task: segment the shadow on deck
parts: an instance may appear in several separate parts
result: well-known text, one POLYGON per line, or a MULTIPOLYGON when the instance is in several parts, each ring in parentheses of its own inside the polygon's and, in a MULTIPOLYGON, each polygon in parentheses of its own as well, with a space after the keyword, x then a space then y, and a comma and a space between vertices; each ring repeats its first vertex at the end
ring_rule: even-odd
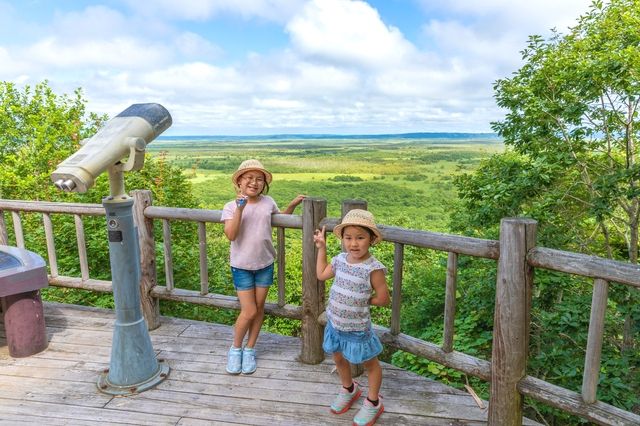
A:
MULTIPOLYGON (((350 425, 357 406, 339 417, 330 413, 328 407, 339 386, 338 376, 331 372, 333 364, 329 357, 320 365, 306 365, 295 360, 300 351, 300 339, 262 332, 257 346, 258 370, 250 376, 231 376, 225 373, 226 354, 232 335, 231 327, 217 324, 163 317, 161 327, 149 333, 158 357, 166 360, 171 369, 169 377, 155 388, 130 397, 115 397, 101 393, 96 388, 97 377, 102 370, 109 367, 114 311, 70 305, 48 303, 44 306, 49 345, 48 349, 34 356, 14 359, 9 356, 3 328, 0 322, 0 424, 90 425, 142 424, 163 425, 206 425, 229 424, 262 425, 350 425)), ((377 425, 487 425, 487 410, 480 408, 469 394, 384 363, 382 392, 386 410, 377 425)), ((366 387, 366 375, 357 380, 366 387)), ((537 424, 525 419, 525 424, 537 424)))

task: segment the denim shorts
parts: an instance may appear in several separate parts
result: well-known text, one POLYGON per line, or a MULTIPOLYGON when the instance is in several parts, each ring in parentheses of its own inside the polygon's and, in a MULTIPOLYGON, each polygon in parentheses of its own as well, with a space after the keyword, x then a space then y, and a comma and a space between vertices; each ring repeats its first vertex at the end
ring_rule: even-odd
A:
POLYGON ((259 287, 267 288, 271 286, 273 282, 273 275, 274 265, 272 264, 264 268, 257 270, 249 270, 231 267, 233 281, 236 291, 249 290, 259 287))
POLYGON ((381 342, 373 330, 369 328, 363 331, 353 331, 349 332, 336 330, 328 319, 325 327, 323 343, 323 350, 328 353, 333 353, 337 352, 341 353, 346 360, 353 364, 359 364, 369 360, 379 355, 383 349, 381 342))

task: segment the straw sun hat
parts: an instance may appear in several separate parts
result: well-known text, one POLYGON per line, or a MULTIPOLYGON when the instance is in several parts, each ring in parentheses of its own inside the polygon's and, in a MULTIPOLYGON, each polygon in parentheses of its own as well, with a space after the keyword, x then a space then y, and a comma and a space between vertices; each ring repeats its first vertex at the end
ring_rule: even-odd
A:
POLYGON ((253 159, 249 159, 242 162, 239 166, 236 172, 233 174, 231 179, 234 185, 238 186, 238 180, 241 175, 249 171, 259 171, 263 173, 265 177, 267 184, 270 184, 272 180, 272 176, 270 172, 267 171, 259 160, 253 159))
POLYGON ((382 240, 382 236, 375 223, 373 214, 366 210, 356 209, 351 210, 345 215, 340 224, 334 227, 333 232, 339 239, 342 239, 342 230, 348 226, 359 226, 367 228, 371 230, 375 236, 370 245, 374 245, 382 240))

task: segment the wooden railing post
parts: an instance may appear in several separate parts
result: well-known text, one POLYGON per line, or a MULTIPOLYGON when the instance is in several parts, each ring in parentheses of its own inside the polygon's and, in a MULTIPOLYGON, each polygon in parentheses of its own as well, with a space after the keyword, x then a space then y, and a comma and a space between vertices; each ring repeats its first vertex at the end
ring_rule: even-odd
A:
POLYGON ((0 210, 0 245, 8 245, 8 237, 5 219, 3 210, 0 210))
POLYGON ((501 220, 500 235, 500 256, 498 261, 491 368, 491 382, 488 424, 495 426, 509 426, 522 425, 523 405, 523 398, 517 389, 517 383, 525 376, 528 351, 531 296, 533 277, 533 268, 528 265, 526 258, 528 251, 535 246, 537 221, 531 219, 519 218, 506 218, 501 220))
POLYGON ((313 233, 319 226, 320 221, 326 217, 326 200, 315 198, 305 198, 303 202, 302 247, 302 308, 303 312, 302 325, 302 347, 300 357, 301 362, 309 364, 317 364, 323 361, 325 357, 322 345, 324 328, 318 321, 318 317, 324 309, 325 296, 325 289, 324 282, 317 279, 316 270, 316 262, 317 250, 313 241, 313 233))
POLYGON ((133 214, 139 240, 141 277, 140 280, 140 292, 142 312, 147 322, 148 329, 153 330, 160 326, 160 319, 159 302, 157 298, 151 297, 150 292, 157 283, 155 244, 153 232, 153 220, 149 219, 144 216, 144 211, 146 207, 151 206, 152 202, 151 191, 147 190, 134 190, 131 194, 134 199, 133 214))
MULTIPOLYGON (((354 199, 348 199, 342 201, 341 208, 341 221, 347 213, 351 210, 356 209, 367 210, 368 204, 366 200, 354 199)), ((352 377, 358 377, 364 373, 364 368, 363 364, 351 364, 351 371, 352 377)), ((342 245, 342 251, 344 251, 344 245, 342 245)))

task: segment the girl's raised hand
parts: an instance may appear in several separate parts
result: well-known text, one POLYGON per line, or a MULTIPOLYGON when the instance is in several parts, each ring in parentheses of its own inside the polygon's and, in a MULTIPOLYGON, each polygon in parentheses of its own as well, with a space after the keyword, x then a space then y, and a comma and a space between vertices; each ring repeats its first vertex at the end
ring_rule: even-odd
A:
POLYGON ((316 229, 314 233, 313 240, 315 244, 316 248, 321 248, 326 247, 325 232, 326 226, 322 226, 322 230, 316 229))
POLYGON ((248 199, 248 197, 242 194, 238 194, 236 200, 236 204, 238 208, 242 209, 246 206, 248 199))

